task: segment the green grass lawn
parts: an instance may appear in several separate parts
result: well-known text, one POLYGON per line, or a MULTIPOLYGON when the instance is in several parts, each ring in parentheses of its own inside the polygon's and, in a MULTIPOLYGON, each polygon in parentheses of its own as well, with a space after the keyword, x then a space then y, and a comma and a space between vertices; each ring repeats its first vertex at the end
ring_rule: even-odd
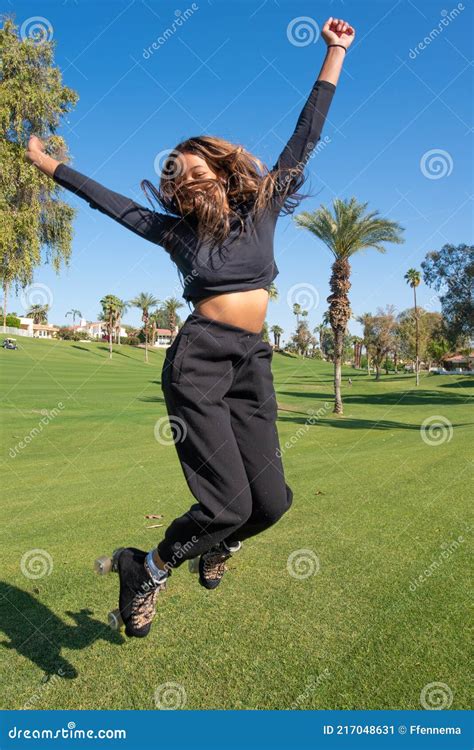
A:
POLYGON ((2 379, 2 499, 0 609, 1 708, 155 709, 155 692, 188 709, 418 709, 422 689, 438 682, 452 710, 469 707, 469 663, 467 651, 468 546, 471 538, 468 500, 472 483, 469 460, 472 438, 468 400, 474 385, 472 376, 423 376, 418 390, 411 375, 384 376, 380 383, 348 368, 344 374, 345 417, 335 419, 331 412, 331 365, 275 353, 272 367, 280 408, 278 425, 287 480, 294 492, 294 505, 277 526, 244 544, 217 592, 205 591, 183 565, 172 577, 148 639, 129 640, 107 628, 107 612, 117 606, 118 579, 113 575, 98 578, 93 571, 94 558, 122 545, 150 549, 160 538, 161 529, 147 529, 146 513, 163 514, 166 525, 192 503, 173 445, 157 443, 153 427, 166 413, 159 381, 164 352, 152 352, 146 367, 142 351, 122 345, 110 362, 105 345, 20 340, 21 351, 0 351, 2 379), (419 426, 434 415, 449 421, 443 431, 422 434, 419 426), (49 574, 33 579, 45 562, 49 574), (37 568, 31 550, 41 550, 37 568))

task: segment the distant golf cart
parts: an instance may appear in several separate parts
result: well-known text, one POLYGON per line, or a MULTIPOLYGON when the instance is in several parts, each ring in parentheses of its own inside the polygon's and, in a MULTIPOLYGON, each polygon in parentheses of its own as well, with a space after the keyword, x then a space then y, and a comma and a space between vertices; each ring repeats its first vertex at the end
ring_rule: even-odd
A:
POLYGON ((3 341, 2 346, 3 348, 8 349, 17 350, 18 346, 15 338, 7 338, 3 341))

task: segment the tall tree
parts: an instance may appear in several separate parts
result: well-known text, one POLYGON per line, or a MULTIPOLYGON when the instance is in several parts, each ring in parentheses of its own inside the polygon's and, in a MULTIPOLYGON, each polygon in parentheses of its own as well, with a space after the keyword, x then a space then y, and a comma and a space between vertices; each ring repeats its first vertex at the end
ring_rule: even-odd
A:
POLYGON ((30 308, 25 317, 33 318, 34 324, 46 324, 47 322, 49 307, 48 305, 33 304, 30 308))
POLYGON ((273 325, 270 329, 270 330, 274 337, 274 344, 275 348, 280 348, 280 344, 281 334, 282 334, 284 329, 283 329, 278 325, 273 325))
POLYGON ((12 17, 4 17, 3 26, 0 30, 0 186, 0 280, 3 287, 3 315, 7 315, 7 299, 11 285, 24 287, 32 282, 35 270, 45 257, 58 273, 62 264, 68 262, 71 253, 73 209, 61 200, 59 186, 26 161, 23 155, 30 136, 35 133, 44 139, 48 153, 63 161, 67 161, 67 150, 64 140, 55 134, 62 119, 74 106, 79 97, 73 90, 63 85, 60 70, 54 66, 53 43, 46 39, 21 38, 12 17))
POLYGON ((369 341, 376 372, 376 380, 380 380, 381 367, 389 352, 393 350, 395 333, 397 326, 397 322, 394 314, 395 309, 392 305, 387 305, 385 311, 379 308, 375 315, 371 316, 367 323, 367 336, 369 341))
POLYGON ((467 345, 474 335, 474 303, 473 296, 474 274, 474 246, 463 244, 457 245, 445 244, 440 251, 433 251, 428 253, 421 266, 425 283, 437 291, 441 291, 440 298, 443 316, 446 322, 446 334, 452 347, 458 347, 462 341, 467 345))
POLYGON ((65 317, 67 317, 70 315, 72 316, 72 320, 73 324, 74 325, 76 317, 80 319, 82 318, 82 314, 80 310, 76 309, 72 309, 66 313, 65 317))
POLYGON ((414 300, 415 339, 415 368, 416 386, 419 386, 419 370, 420 366, 419 351, 419 323, 416 290, 421 281, 421 273, 417 270, 411 267, 407 272, 404 277, 407 282, 413 290, 414 300))
POLYGON ((350 279, 351 269, 349 259, 356 253, 365 248, 373 248, 381 252, 386 252, 383 244, 388 242, 399 244, 403 242, 401 235, 403 228, 396 222, 381 218, 376 210, 365 214, 368 203, 358 203, 354 197, 348 200, 334 199, 333 204, 334 216, 325 205, 313 212, 303 212, 295 217, 297 225, 308 230, 325 244, 329 248, 335 259, 332 268, 330 283, 331 294, 328 298, 330 321, 335 341, 334 372, 334 390, 335 394, 334 413, 343 414, 343 408, 341 392, 341 375, 345 334, 351 313, 348 293, 351 286, 350 279))
POLYGON ((161 308, 164 310, 167 326, 171 331, 171 341, 173 341, 175 337, 175 333, 177 325, 177 310, 184 306, 182 302, 176 298, 167 298, 161 308))
POLYGON ((145 343, 145 362, 148 363, 148 348, 149 326, 149 320, 151 308, 159 304, 159 300, 151 293, 142 292, 133 299, 131 300, 129 304, 140 309, 142 313, 142 320, 144 325, 145 343))
POLYGON ((103 297, 100 301, 102 308, 102 312, 99 318, 105 322, 109 344, 109 358, 112 359, 113 353, 113 334, 117 324, 117 319, 120 313, 120 308, 123 303, 117 296, 109 294, 103 297))

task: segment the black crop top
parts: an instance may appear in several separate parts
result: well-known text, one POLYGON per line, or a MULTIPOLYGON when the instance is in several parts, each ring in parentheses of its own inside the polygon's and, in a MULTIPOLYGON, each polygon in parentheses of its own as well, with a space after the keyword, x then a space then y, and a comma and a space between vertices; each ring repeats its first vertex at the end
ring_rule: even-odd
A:
MULTIPOLYGON (((163 247, 177 266, 182 276, 184 300, 195 302, 213 294, 262 288, 268 288, 279 272, 274 259, 273 240, 276 222, 281 209, 278 199, 278 190, 269 206, 258 215, 258 220, 246 221, 243 208, 244 230, 239 233, 240 222, 231 232, 224 243, 217 249, 206 242, 200 241, 193 223, 182 218, 153 211, 138 204, 128 198, 110 190, 61 162, 54 171, 54 180, 60 185, 86 200, 92 208, 99 210, 142 237, 163 247)), ((314 85, 300 115, 294 132, 272 169, 295 170, 295 175, 302 171, 312 151, 321 137, 322 130, 336 87, 328 81, 317 80, 314 85)))

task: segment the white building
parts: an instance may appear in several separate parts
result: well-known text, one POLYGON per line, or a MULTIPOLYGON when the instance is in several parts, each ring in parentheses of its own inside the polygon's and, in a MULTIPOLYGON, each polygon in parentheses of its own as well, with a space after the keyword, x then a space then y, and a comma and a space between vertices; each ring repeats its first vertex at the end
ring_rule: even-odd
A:
MULTIPOLYGON (((78 333, 86 333, 89 337, 102 340, 103 338, 107 338, 107 327, 104 321, 89 322, 82 318, 79 325, 70 326, 72 330, 78 333)), ((119 334, 121 338, 127 337, 127 333, 124 327, 120 326, 119 334)))
POLYGON ((38 324, 34 323, 32 318, 24 317, 19 317, 20 323, 20 331, 24 331, 23 335, 36 338, 42 338, 51 339, 56 337, 59 328, 50 324, 38 324))

